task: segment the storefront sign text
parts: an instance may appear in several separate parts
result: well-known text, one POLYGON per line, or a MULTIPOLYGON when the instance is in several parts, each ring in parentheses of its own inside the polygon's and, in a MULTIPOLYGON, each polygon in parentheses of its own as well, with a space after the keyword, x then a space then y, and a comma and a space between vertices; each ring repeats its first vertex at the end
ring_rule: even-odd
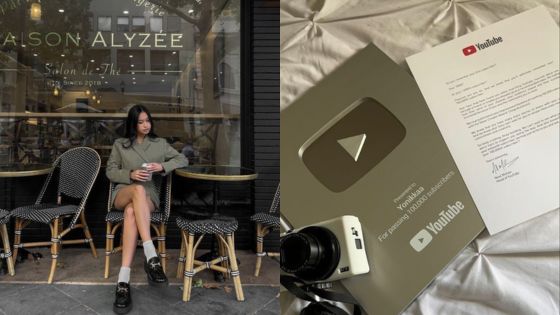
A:
POLYGON ((114 63, 105 63, 101 64, 98 68, 90 68, 89 63, 88 63, 82 68, 69 67, 64 63, 57 65, 48 63, 45 64, 46 74, 49 75, 89 75, 94 74, 111 76, 116 75, 120 75, 120 69, 116 67, 114 63))
MULTIPOLYGON (((97 32, 94 37, 90 47, 99 47, 156 48, 183 48, 182 38, 184 34, 178 33, 119 33, 97 32)), ((56 47, 60 46, 67 47, 71 46, 76 47, 80 46, 81 38, 80 33, 63 33, 51 32, 47 33, 31 32, 26 35, 22 33, 20 37, 10 32, 0 33, 3 39, 1 46, 11 45, 15 46, 22 45, 28 45, 34 47, 45 45, 52 47, 56 47)))

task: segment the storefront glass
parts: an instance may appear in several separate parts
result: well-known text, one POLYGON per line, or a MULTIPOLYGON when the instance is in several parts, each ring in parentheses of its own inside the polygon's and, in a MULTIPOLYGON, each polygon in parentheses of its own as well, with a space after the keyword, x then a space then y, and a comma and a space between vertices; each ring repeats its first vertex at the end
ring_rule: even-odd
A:
POLYGON ((193 164, 240 165, 240 1, 160 0, 87 0, 75 1, 53 0, 0 0, 0 164, 27 163, 50 163, 63 151, 76 146, 89 146, 95 148, 106 159, 114 139, 122 135, 124 118, 128 109, 135 104, 142 104, 152 111, 156 133, 190 158, 193 164))

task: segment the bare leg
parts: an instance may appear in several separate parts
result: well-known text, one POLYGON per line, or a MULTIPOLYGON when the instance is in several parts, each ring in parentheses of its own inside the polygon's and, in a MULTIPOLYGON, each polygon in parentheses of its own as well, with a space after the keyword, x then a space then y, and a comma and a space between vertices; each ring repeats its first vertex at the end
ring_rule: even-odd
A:
POLYGON ((123 209, 132 203, 132 207, 138 232, 143 242, 151 240, 150 229, 150 215, 155 207, 147 195, 144 186, 133 184, 119 190, 115 199, 114 204, 117 209, 123 209))
POLYGON ((122 238, 123 242, 122 249, 122 267, 130 267, 133 260, 134 254, 136 250, 137 245, 138 231, 136 223, 135 216, 132 204, 132 202, 125 207, 124 214, 123 233, 122 238))

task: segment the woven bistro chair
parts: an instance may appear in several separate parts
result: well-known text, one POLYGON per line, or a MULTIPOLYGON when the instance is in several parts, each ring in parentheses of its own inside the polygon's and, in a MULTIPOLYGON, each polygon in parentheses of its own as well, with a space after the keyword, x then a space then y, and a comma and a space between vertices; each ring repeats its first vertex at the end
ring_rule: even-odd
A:
POLYGON ((14 257, 17 257, 18 248, 46 246, 51 245, 51 266, 48 283, 52 283, 57 265, 57 258, 63 243, 62 238, 72 230, 80 227, 85 235, 85 239, 64 240, 64 244, 74 244, 85 243, 90 245, 93 256, 97 258, 96 250, 92 237, 85 219, 85 205, 89 194, 100 170, 101 162, 100 156, 95 150, 85 147, 78 147, 66 151, 53 162, 53 169, 48 175, 35 204, 16 208, 10 213, 15 220, 14 257), (33 222, 49 224, 51 231, 51 241, 21 243, 21 230, 33 222), (57 186, 56 203, 45 202, 47 189, 53 181, 57 186), (68 218, 71 219, 65 229, 63 220, 68 218), (58 181, 54 180, 54 173, 58 173, 58 181), (78 204, 73 204, 78 201, 78 204))
POLYGON ((259 212, 250 217, 256 224, 256 253, 257 257, 255 271, 254 275, 258 278, 262 261, 262 257, 266 256, 275 257, 279 256, 279 252, 263 252, 263 241, 265 236, 273 230, 279 230, 280 224, 279 212, 280 204, 280 185, 278 185, 271 205, 268 212, 259 212))
POLYGON ((238 227, 238 223, 236 219, 231 217, 215 217, 211 219, 197 220, 190 220, 179 216, 176 220, 178 226, 181 230, 181 249, 179 255, 179 262, 177 272, 177 278, 184 277, 183 284, 183 301, 189 301, 191 296, 192 286, 192 280, 195 274, 204 270, 209 269, 223 273, 226 277, 231 275, 233 282, 236 295, 238 301, 244 301, 244 296, 236 257, 234 241, 234 234, 238 227), (202 240, 207 233, 213 235, 219 240, 219 256, 209 261, 200 261, 195 259, 196 251, 202 240))
POLYGON ((6 225, 10 219, 10 213, 6 210, 0 209, 0 230, 1 236, 3 243, 4 253, 0 254, 0 258, 5 258, 8 266, 9 275, 14 276, 15 274, 14 263, 12 257, 11 246, 10 248, 9 238, 6 225))
MULTIPOLYGON (((159 210, 151 213, 151 226, 155 231, 156 235, 151 239, 158 242, 158 246, 157 251, 161 258, 164 271, 166 270, 166 243, 165 245, 167 222, 170 214, 171 200, 172 174, 165 176, 153 175, 153 180, 156 188, 156 192, 160 195, 160 201, 159 210)), ((110 256, 114 253, 122 251, 122 237, 121 243, 116 249, 114 246, 114 238, 117 231, 121 228, 124 221, 124 211, 114 209, 111 203, 111 196, 116 186, 114 183, 110 183, 109 191, 108 212, 106 216, 107 227, 106 228, 106 252, 104 277, 109 278, 110 256)), ((137 242, 141 246, 141 239, 137 242)))

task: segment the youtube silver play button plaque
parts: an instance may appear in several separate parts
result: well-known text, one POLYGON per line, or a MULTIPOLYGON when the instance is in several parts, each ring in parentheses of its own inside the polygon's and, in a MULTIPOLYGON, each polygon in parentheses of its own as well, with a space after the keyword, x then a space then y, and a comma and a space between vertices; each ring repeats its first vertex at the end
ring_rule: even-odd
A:
POLYGON ((405 129, 401 122, 381 104, 372 98, 367 97, 357 101, 336 116, 305 142, 299 151, 299 155, 303 162, 310 171, 325 187, 334 192, 340 192, 346 190, 366 174, 386 157, 403 140, 406 133, 405 129))

